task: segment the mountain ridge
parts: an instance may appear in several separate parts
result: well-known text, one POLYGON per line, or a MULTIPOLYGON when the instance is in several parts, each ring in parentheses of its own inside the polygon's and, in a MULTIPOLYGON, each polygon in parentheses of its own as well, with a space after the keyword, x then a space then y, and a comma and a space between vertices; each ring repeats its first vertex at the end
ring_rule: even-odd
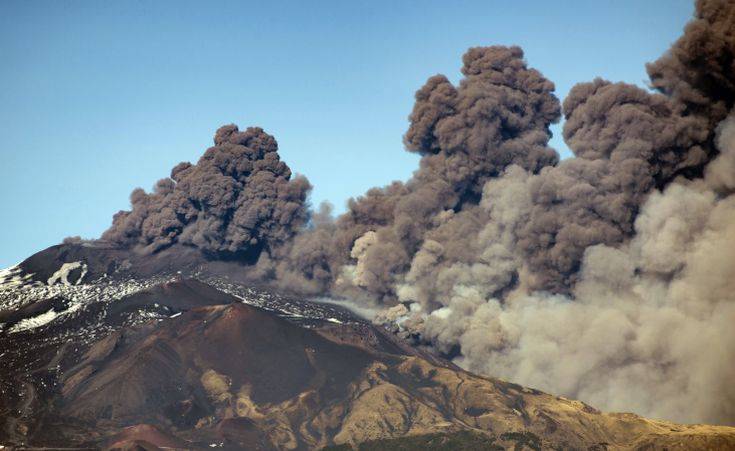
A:
POLYGON ((148 268, 134 270, 119 257, 136 258, 113 249, 67 244, 42 251, 4 274, 0 283, 0 360, 4 363, 0 379, 0 445, 15 447, 81 447, 115 449, 318 449, 331 446, 358 447, 380 442, 389 449, 405 449, 407 441, 437 436, 450 441, 466 432, 490 446, 520 449, 707 449, 735 448, 735 427, 680 425, 624 413, 605 414, 586 404, 497 379, 471 374, 450 362, 409 345, 387 331, 338 307, 295 299, 207 274, 195 256, 178 270, 175 263, 162 258, 151 264, 153 278, 140 277, 148 268), (73 265, 77 272, 54 278, 73 265), (167 264, 175 270, 161 272, 167 264))

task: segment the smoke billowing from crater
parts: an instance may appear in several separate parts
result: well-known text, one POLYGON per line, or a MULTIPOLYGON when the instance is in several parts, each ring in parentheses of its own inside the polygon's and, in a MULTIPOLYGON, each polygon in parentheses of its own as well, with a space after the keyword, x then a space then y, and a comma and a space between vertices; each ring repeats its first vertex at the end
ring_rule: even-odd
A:
MULTIPOLYGON (((301 285, 324 289, 354 298, 390 302, 397 300, 397 287, 411 269, 412 261, 426 241, 426 234, 458 215, 463 217, 478 206, 485 184, 513 165, 534 174, 558 162, 558 154, 547 145, 550 135, 549 126, 560 118, 560 103, 552 93, 555 85, 525 63, 522 50, 517 47, 472 48, 464 55, 462 72, 466 77, 455 87, 442 75, 433 76, 416 94, 416 103, 410 117, 410 126, 405 138, 407 148, 422 155, 419 168, 406 183, 396 182, 388 187, 370 190, 366 195, 349 201, 347 213, 328 226, 334 229, 327 233, 331 238, 329 244, 316 246, 307 239, 297 239, 275 273, 289 274, 278 279, 301 279, 301 285)), ((314 237, 320 231, 311 229, 306 233, 314 237)))
POLYGON ((123 245, 140 247, 143 251, 152 253, 177 243, 196 247, 216 258, 256 258, 263 249, 268 249, 288 240, 308 219, 306 199, 311 187, 306 178, 299 176, 292 179, 289 167, 279 159, 276 140, 259 128, 249 128, 242 133, 233 124, 218 129, 214 138, 215 146, 207 150, 197 164, 181 163, 173 168, 170 177, 158 181, 152 194, 137 188, 131 195, 132 210, 120 212, 114 216, 112 227, 104 233, 102 238, 123 245))
POLYGON ((562 106, 555 96, 553 83, 527 64, 519 47, 477 47, 464 54, 461 81, 455 86, 443 75, 432 76, 418 92, 405 139, 406 148, 422 157, 411 179, 372 190, 349 202, 347 213, 333 219, 328 205, 310 216, 305 202, 310 185, 279 160, 275 140, 258 128, 239 133, 233 125, 219 129, 213 146, 196 165, 181 164, 149 194, 137 189, 131 197, 132 211, 119 213, 103 238, 151 252, 177 244, 198 247, 213 258, 235 258, 255 263, 242 268, 251 277, 306 294, 328 294, 386 308, 377 318, 439 350, 459 352, 456 362, 470 369, 583 400, 609 410, 624 410, 676 420, 735 424, 734 364, 735 280, 735 124, 735 3, 724 0, 699 0, 695 18, 665 56, 647 66, 653 91, 600 79, 574 86, 562 106), (575 157, 561 161, 549 144, 550 126, 564 114, 564 138, 575 157))
POLYGON ((574 285, 585 248, 597 244, 618 245, 631 236, 635 217, 642 202, 652 188, 664 186, 676 175, 701 166, 707 161, 701 146, 708 136, 705 119, 699 117, 682 115, 680 107, 667 98, 624 83, 612 83, 598 79, 593 82, 580 84, 573 88, 564 103, 564 139, 577 157, 562 162, 556 167, 550 168, 533 181, 531 191, 533 206, 529 220, 519 235, 519 244, 528 258, 528 265, 533 275, 532 287, 554 292, 565 292, 574 285))
POLYGON ((729 119, 720 126, 720 155, 708 165, 706 178, 694 181, 680 180, 659 191, 650 192, 635 221, 633 237, 617 247, 599 244, 585 248, 576 282, 569 295, 518 289, 509 293, 498 293, 497 281, 510 280, 523 263, 513 256, 513 229, 529 213, 527 181, 522 174, 507 175, 487 187, 493 198, 488 204, 488 215, 494 220, 484 227, 495 232, 482 250, 480 262, 490 256, 493 264, 457 263, 426 267, 422 279, 409 280, 411 291, 428 290, 444 303, 441 308, 424 308, 420 312, 400 314, 403 326, 445 352, 459 346, 462 354, 456 361, 469 369, 584 400, 609 410, 638 412, 655 417, 690 422, 734 423, 735 418, 733 380, 735 369, 731 359, 735 345, 732 323, 735 318, 735 211, 735 120, 729 119), (719 176, 728 171, 727 181, 719 176))

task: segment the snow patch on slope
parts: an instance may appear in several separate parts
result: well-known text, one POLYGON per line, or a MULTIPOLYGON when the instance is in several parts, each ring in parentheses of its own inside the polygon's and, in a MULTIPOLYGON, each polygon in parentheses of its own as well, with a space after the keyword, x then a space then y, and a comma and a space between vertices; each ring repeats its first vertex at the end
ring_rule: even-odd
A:
POLYGON ((47 284, 50 285, 60 282, 65 285, 79 285, 82 281, 88 270, 88 267, 86 263, 82 261, 65 263, 48 279, 47 284), (81 267, 81 274, 77 280, 73 282, 69 282, 68 278, 72 271, 81 267))
POLYGON ((7 290, 27 284, 32 276, 31 274, 22 275, 22 269, 17 265, 0 270, 0 290, 7 290))
POLYGON ((58 312, 53 309, 51 309, 46 312, 36 316, 22 320, 9 329, 9 333, 14 333, 22 331, 34 329, 47 324, 53 321, 60 316, 68 314, 78 310, 82 305, 82 303, 73 303, 65 310, 58 312))

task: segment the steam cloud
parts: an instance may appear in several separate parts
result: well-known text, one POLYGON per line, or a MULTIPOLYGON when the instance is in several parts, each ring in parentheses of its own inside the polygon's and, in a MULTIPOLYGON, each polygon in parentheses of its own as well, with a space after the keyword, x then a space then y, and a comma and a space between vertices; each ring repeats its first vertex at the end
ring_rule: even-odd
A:
POLYGON ((195 166, 181 164, 149 194, 137 189, 131 197, 133 210, 119 213, 103 238, 151 252, 174 245, 196 246, 214 258, 235 258, 258 262, 245 268, 249 275, 298 292, 342 297, 383 309, 376 320, 450 355, 463 367, 583 400, 608 410, 623 410, 676 420, 735 424, 735 328, 735 112, 735 3, 725 0, 698 0, 695 15, 682 36, 663 57, 647 66, 653 91, 600 79, 574 87, 564 102, 564 139, 576 157, 561 161, 548 144, 550 128, 563 114, 552 83, 526 64, 520 47, 473 47, 463 56, 463 79, 456 87, 443 75, 432 76, 418 92, 405 139, 406 148, 421 155, 419 167, 410 180, 371 190, 348 203, 348 212, 335 219, 327 205, 310 216, 305 202, 310 186, 279 160, 275 140, 258 128, 239 133, 233 125, 218 130, 214 145, 195 166))

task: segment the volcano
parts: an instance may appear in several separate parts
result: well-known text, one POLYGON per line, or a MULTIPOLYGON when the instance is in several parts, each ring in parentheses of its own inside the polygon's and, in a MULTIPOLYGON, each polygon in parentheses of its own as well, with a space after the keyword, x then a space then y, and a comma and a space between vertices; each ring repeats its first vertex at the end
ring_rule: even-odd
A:
POLYGON ((649 420, 630 413, 603 413, 584 403, 551 395, 502 380, 474 375, 434 354, 411 346, 387 331, 341 307, 287 296, 216 274, 195 251, 176 248, 150 259, 104 244, 69 243, 44 250, 0 275, 0 444, 9 448, 142 449, 413 449, 613 449, 721 449, 735 447, 735 428, 679 424, 649 420))

